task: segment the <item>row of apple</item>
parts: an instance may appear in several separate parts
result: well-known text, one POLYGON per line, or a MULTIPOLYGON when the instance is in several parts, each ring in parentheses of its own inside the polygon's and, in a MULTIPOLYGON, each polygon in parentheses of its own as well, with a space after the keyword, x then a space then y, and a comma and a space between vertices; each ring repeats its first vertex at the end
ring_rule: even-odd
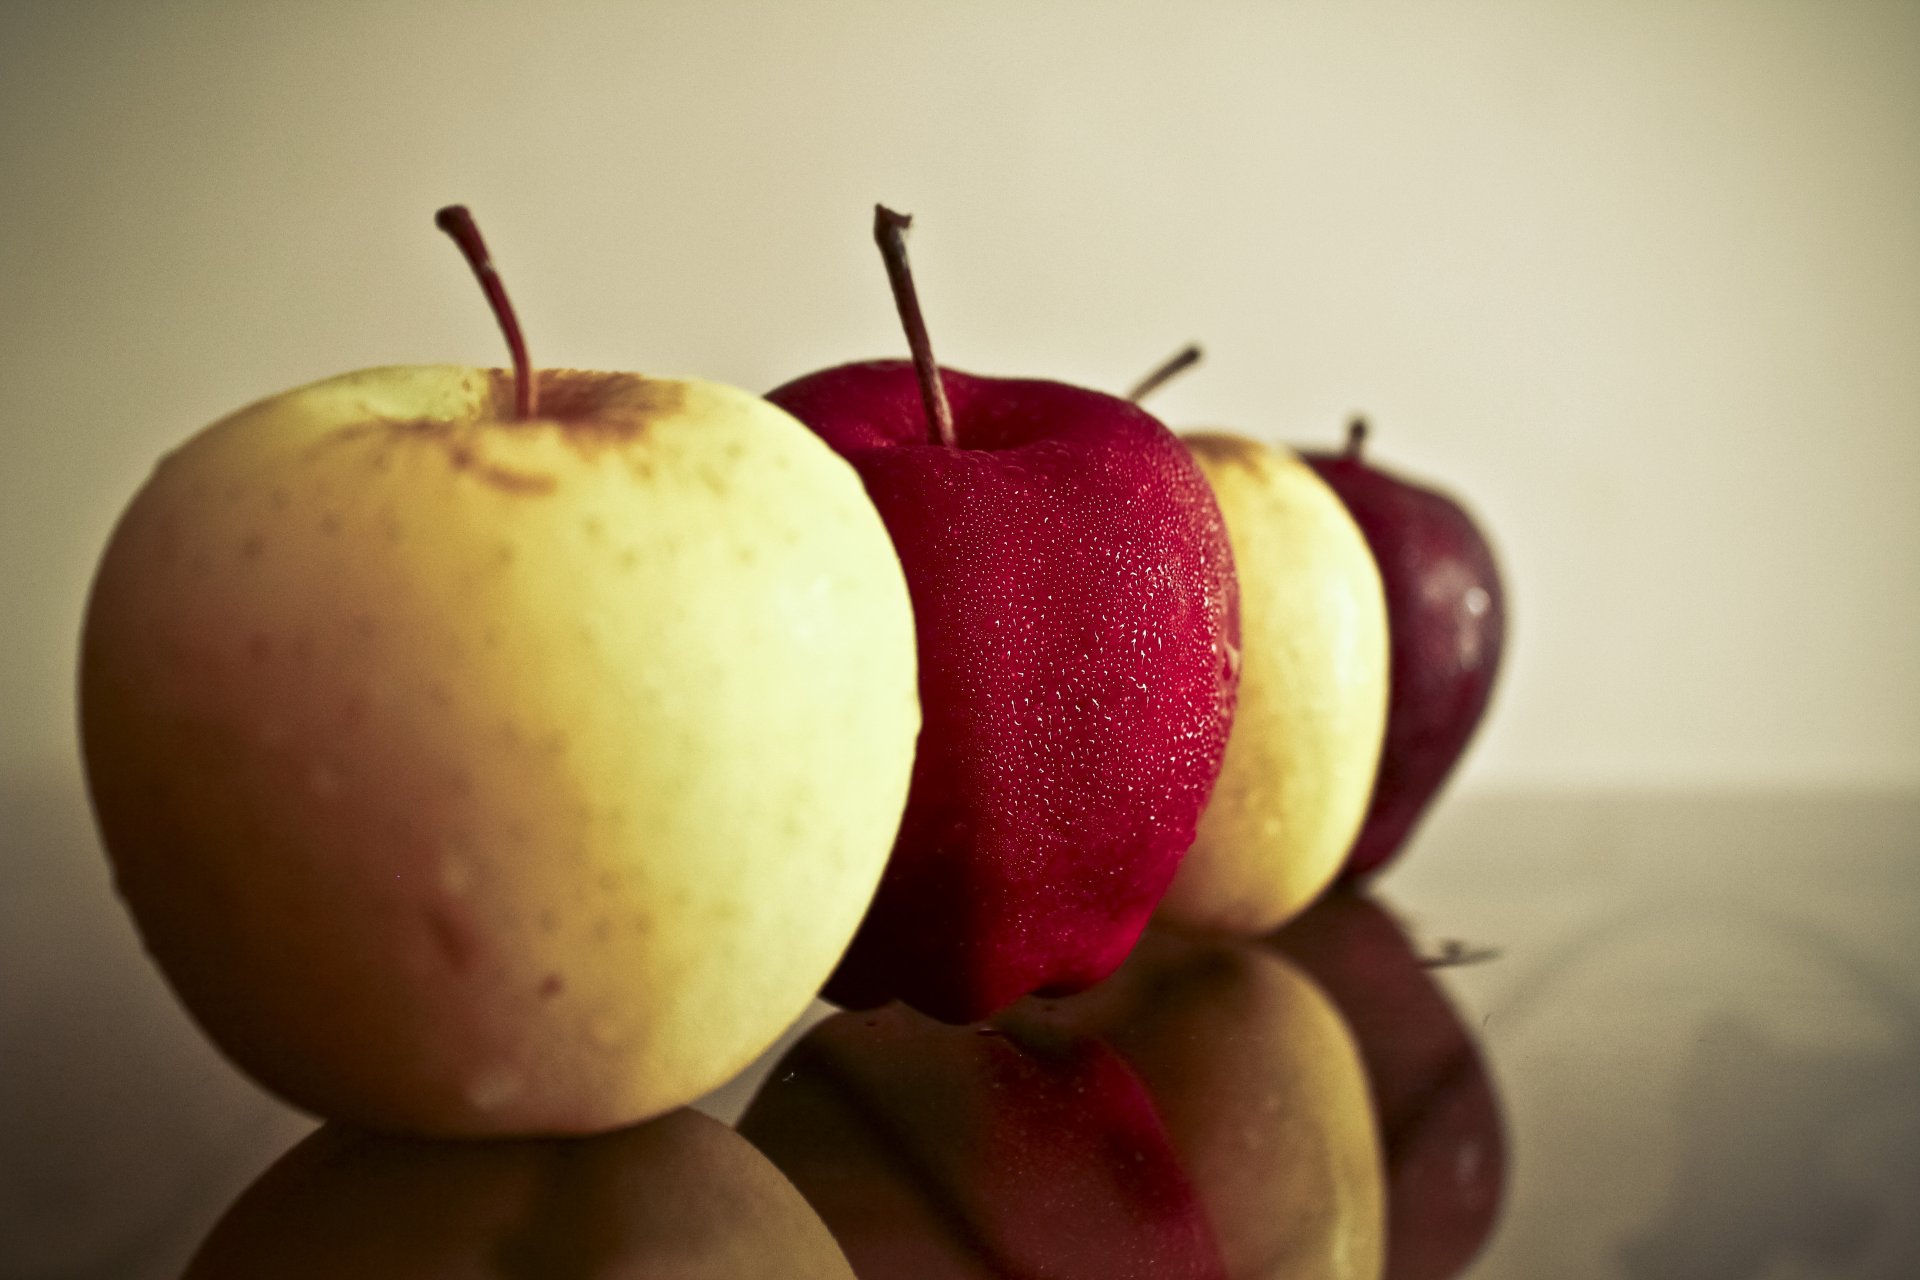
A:
POLYGON ((1364 465, 1357 427, 1344 455, 1306 459, 1220 434, 1179 438, 1131 400, 1048 381, 975 377, 937 367, 908 275, 900 216, 878 209, 875 228, 915 359, 837 366, 757 397, 707 382, 536 368, 474 223, 457 206, 439 216, 478 274, 514 357, 511 372, 433 366, 365 370, 280 394, 216 422, 162 461, 115 528, 89 599, 80 668, 82 738, 91 792, 117 885, 151 953, 192 1015, 235 1063, 299 1106, 381 1129, 443 1134, 594 1133, 664 1112, 720 1084, 766 1048, 817 992, 856 1008, 898 999, 953 1023, 983 1018, 1025 994, 1079 990, 1114 972, 1152 917, 1188 930, 1256 935, 1299 913, 1341 870, 1364 875, 1397 849, 1481 716, 1501 646, 1503 601, 1487 547, 1457 505, 1364 465))
POLYGON ((186 1280, 491 1274, 510 1255, 527 1274, 829 1277, 868 1280, 1017 1276, 1310 1280, 1447 1280, 1463 1271, 1489 1236, 1502 1199, 1507 1153, 1495 1084, 1464 1023, 1391 916, 1359 895, 1339 893, 1259 943, 1194 942, 1151 930, 1113 978, 1074 998, 1020 1001, 980 1028, 952 1028, 902 1007, 833 1016, 813 1027, 768 1072, 734 1132, 691 1110, 593 1139, 479 1144, 382 1138, 329 1124, 288 1152, 231 1207, 198 1252, 186 1280))

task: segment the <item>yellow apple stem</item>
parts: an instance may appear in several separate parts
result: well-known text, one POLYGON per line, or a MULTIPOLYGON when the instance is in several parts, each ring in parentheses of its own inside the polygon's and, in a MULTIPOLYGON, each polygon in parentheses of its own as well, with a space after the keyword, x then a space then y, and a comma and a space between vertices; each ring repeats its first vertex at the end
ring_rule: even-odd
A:
POLYGON ((1128 392, 1126 398, 1130 401, 1137 404, 1168 381, 1200 362, 1203 354, 1199 344, 1189 344, 1158 366, 1128 392))
POLYGON ((435 225, 453 239, 475 274, 508 344, 514 369, 516 417, 521 420, 534 418, 537 407, 537 387, 521 328, 477 226, 468 209, 462 205, 450 205, 439 210, 435 217, 435 225))
POLYGON ((950 448, 957 447, 951 412, 914 287, 904 243, 904 232, 911 224, 912 218, 875 204, 874 237, 883 259, 896 305, 912 353, 928 423, 930 443, 950 448))
POLYGON ((1348 422, 1346 443, 1342 456, 1347 460, 1357 462, 1361 460, 1362 451, 1369 429, 1365 416, 1356 415, 1348 422))

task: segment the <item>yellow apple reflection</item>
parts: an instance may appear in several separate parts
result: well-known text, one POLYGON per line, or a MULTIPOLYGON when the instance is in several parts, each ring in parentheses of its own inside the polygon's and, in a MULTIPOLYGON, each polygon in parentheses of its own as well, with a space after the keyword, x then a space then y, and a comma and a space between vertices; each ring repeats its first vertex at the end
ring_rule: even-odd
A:
POLYGON ((249 1188, 214 1229, 188 1270, 185 1280, 320 1280, 394 1280, 565 1277, 569 1280, 624 1280, 641 1277, 711 1280, 850 1280, 848 1266, 819 1218, 774 1167, 726 1125, 685 1108, 644 1125, 591 1139, 454 1142, 390 1138, 328 1124, 293 1149, 249 1188))
POLYGON ((1354 1034, 1367 1071, 1382 1129, 1388 1193, 1387 1280, 1450 1280, 1464 1273, 1494 1232, 1504 1194, 1509 1147, 1493 1075, 1468 1026, 1395 918, 1379 904, 1357 894, 1336 892, 1321 900, 1302 918, 1264 942, 1304 969, 1336 1003, 1354 1034))
POLYGON ((821 1024, 779 1064, 741 1122, 741 1131, 773 1159, 822 1215, 862 1280, 1015 1276, 1364 1280, 1381 1275, 1385 1208, 1379 1142, 1362 1062, 1340 1015, 1307 977, 1269 950, 1149 935, 1115 977, 1086 993, 1059 1000, 1028 999, 980 1027, 948 1027, 899 1007, 840 1015, 821 1024))

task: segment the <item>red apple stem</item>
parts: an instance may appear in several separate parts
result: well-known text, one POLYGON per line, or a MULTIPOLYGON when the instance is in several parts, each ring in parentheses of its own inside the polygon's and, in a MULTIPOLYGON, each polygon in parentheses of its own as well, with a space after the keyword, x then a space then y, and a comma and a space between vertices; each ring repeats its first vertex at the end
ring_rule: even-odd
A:
POLYGON ((1160 364, 1128 392, 1126 398, 1130 401, 1137 404, 1167 382, 1201 361, 1204 353, 1198 344, 1190 344, 1160 364))
POLYGON ((1350 420, 1347 427, 1347 437, 1343 455, 1346 460, 1357 462, 1361 460, 1362 450, 1369 431, 1369 426, 1364 415, 1355 415, 1350 420))
POLYGON ((916 369, 929 430, 929 443, 949 448, 957 448, 951 410, 933 353, 911 274, 903 236, 913 219, 876 203, 873 235, 880 251, 916 369))
POLYGON ((521 421, 534 418, 537 406, 537 387, 522 330, 476 223, 465 205, 449 205, 435 214, 435 225, 453 239, 475 274, 508 344, 514 369, 516 417, 521 421))

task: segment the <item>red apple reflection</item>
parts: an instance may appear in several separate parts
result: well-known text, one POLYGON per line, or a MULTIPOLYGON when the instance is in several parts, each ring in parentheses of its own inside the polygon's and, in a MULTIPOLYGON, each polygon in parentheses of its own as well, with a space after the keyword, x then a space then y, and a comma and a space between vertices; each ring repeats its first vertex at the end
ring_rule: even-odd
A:
POLYGON ((1490 1236, 1502 1198, 1507 1153, 1493 1081, 1470 1033, 1395 921, 1379 905, 1350 893, 1334 893, 1271 939, 1271 944, 1305 969, 1336 1002, 1356 1036, 1379 1113, 1387 1167, 1388 1280, 1447 1280, 1462 1273, 1490 1236))
POLYGON ((973 1280, 993 1276, 1206 1278, 1293 1277, 1332 1280, 1379 1275, 1384 1212, 1377 1136, 1357 1053, 1333 1006, 1298 970, 1257 947, 1211 946, 1150 933, 1114 978, 1074 998, 1022 1001, 979 1028, 945 1026, 901 1006, 836 1016, 816 1028, 772 1073, 740 1127, 788 1175, 826 1221, 862 1280, 973 1280))

